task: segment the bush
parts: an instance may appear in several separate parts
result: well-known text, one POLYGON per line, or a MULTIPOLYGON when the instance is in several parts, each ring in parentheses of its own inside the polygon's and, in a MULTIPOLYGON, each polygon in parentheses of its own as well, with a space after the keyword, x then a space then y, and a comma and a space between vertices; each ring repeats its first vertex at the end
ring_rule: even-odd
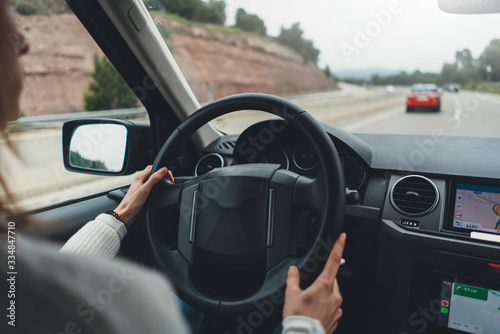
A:
POLYGON ((49 15, 58 14, 71 11, 64 1, 60 0, 40 0, 36 1, 30 0, 11 0, 11 4, 18 13, 22 15, 32 15, 36 14, 41 15, 49 15))
POLYGON ((200 22, 224 25, 226 19, 225 8, 225 2, 221 0, 209 0, 207 4, 201 0, 162 0, 162 4, 168 13, 177 14, 189 20, 200 22))
POLYGON ((328 65, 327 65, 323 71, 325 75, 325 76, 330 77, 332 77, 332 73, 328 65))
POLYGON ((38 10, 34 4, 27 1, 22 1, 24 2, 21 2, 15 6, 15 9, 19 14, 27 16, 27 15, 31 15, 36 14, 38 10))
POLYGON ((261 19, 256 15, 251 14, 247 14, 244 9, 240 8, 237 12, 236 17, 236 25, 234 25, 244 31, 253 32, 263 36, 267 36, 267 30, 262 19, 261 19))
POLYGON ((105 162, 98 160, 92 160, 82 157, 80 153, 75 151, 70 151, 70 163, 74 166, 82 167, 83 168, 88 168, 96 170, 102 170, 106 171, 110 169, 106 166, 105 162))
MULTIPOLYGON (((169 40, 172 38, 172 34, 170 30, 167 29, 160 25, 157 25, 157 27, 161 35, 164 39, 169 40)), ((172 53, 174 52, 174 48, 172 44, 166 41, 167 46, 172 53)))
POLYGON ((167 39, 171 39, 172 36, 171 31, 159 25, 157 25, 157 27, 159 31, 162 36, 163 37, 167 39))
POLYGON ((461 89, 466 90, 488 93, 493 94, 500 94, 500 86, 496 86, 489 82, 480 82, 482 83, 467 84, 462 86, 461 89))
POLYGON ((188 19, 191 19, 195 12, 197 8, 200 4, 201 0, 161 0, 167 12, 180 15, 181 16, 188 19))
POLYGON ((137 107, 138 102, 137 98, 125 81, 111 63, 106 56, 99 57, 95 54, 94 59, 94 70, 91 74, 93 81, 89 84, 88 89, 84 96, 84 106, 86 110, 91 111, 137 107))
POLYGON ((300 27, 300 23, 295 23, 289 29, 281 28, 280 34, 277 38, 278 42, 289 47, 297 52, 302 55, 305 62, 311 62, 317 64, 318 59, 320 51, 314 47, 313 42, 302 37, 303 33, 300 27))

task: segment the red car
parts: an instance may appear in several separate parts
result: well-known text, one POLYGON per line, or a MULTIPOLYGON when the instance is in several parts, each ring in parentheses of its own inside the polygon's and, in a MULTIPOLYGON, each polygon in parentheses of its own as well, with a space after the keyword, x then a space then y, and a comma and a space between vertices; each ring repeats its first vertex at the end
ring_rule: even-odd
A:
POLYGON ((436 84, 414 84, 412 87, 412 91, 407 99, 406 107, 408 112, 415 111, 413 110, 420 109, 429 108, 435 111, 440 111, 441 105, 441 97, 438 92, 438 88, 436 84))

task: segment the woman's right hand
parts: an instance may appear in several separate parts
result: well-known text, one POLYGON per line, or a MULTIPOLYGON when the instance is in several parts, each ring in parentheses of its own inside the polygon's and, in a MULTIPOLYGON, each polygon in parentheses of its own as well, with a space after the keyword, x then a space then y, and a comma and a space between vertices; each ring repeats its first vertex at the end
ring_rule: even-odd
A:
POLYGON ((317 278, 314 283, 304 290, 300 289, 300 274, 297 267, 293 266, 289 268, 285 296, 285 301, 283 313, 283 319, 289 316, 306 316, 320 321, 327 334, 332 332, 337 328, 339 319, 342 315, 342 311, 340 307, 342 303, 342 299, 336 277, 339 268, 346 239, 346 234, 342 233, 337 240, 331 252, 322 272, 317 278))
POLYGON ((151 191, 154 185, 158 183, 162 178, 168 175, 168 169, 164 167, 160 169, 151 175, 152 166, 150 165, 145 168, 141 173, 137 173, 126 195, 119 205, 114 211, 121 217, 122 221, 127 227, 131 226, 140 210, 141 210, 151 191))

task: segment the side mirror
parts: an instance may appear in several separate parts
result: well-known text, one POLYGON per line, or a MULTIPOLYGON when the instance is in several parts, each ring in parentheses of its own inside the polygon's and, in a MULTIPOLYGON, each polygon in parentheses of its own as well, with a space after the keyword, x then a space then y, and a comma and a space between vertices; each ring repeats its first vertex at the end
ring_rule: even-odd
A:
POLYGON ((496 13, 500 12, 500 2, 497 0, 438 0, 438 6, 442 11, 450 13, 463 14, 475 14, 496 13))
POLYGON ((153 161, 152 140, 149 124, 144 122, 134 122, 126 120, 101 119, 70 120, 63 125, 63 157, 65 168, 69 171, 98 175, 128 175, 144 168, 153 161))

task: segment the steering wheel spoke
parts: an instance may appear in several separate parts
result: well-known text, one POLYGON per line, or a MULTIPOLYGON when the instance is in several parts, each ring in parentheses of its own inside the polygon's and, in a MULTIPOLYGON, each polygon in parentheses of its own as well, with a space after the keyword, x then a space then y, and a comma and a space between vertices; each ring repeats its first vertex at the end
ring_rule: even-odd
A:
POLYGON ((178 206, 180 200, 181 192, 184 186, 184 184, 173 183, 164 179, 163 181, 156 185, 148 204, 150 208, 157 212, 167 207, 178 206))
POLYGON ((303 207, 308 208, 312 208, 318 212, 322 212, 325 208, 324 209, 325 201, 325 193, 324 188, 321 183, 323 182, 321 178, 314 178, 314 179, 304 176, 298 177, 293 190, 293 201, 294 205, 303 207))

